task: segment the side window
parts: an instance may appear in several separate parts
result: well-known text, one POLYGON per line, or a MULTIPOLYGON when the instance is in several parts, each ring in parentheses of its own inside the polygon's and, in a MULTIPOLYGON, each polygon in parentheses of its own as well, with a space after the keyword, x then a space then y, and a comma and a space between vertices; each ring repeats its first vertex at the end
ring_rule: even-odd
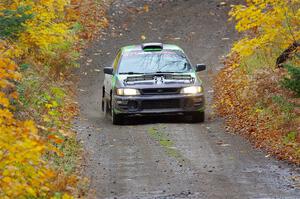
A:
POLYGON ((113 68, 115 72, 117 69, 118 64, 120 60, 121 54, 121 50, 119 50, 115 59, 113 63, 113 68))

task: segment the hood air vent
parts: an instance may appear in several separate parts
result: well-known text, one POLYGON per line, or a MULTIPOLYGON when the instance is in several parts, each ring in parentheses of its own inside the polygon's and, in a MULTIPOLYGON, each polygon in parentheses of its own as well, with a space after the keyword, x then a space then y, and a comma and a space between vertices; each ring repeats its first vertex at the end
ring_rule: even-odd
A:
POLYGON ((142 44, 142 47, 143 51, 149 52, 154 51, 162 51, 163 49, 163 44, 161 43, 146 43, 142 44))

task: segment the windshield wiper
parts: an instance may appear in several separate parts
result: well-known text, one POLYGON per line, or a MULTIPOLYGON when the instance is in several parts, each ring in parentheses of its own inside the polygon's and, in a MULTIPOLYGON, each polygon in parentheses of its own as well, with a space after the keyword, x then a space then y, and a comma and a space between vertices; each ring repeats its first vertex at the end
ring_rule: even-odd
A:
POLYGON ((146 73, 133 72, 122 72, 118 74, 127 74, 131 75, 136 74, 144 74, 146 73))

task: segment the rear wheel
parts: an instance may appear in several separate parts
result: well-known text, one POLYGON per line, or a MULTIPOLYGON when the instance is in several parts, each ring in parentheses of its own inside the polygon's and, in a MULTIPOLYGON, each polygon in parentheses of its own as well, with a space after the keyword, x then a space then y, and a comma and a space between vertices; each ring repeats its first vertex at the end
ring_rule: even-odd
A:
POLYGON ((101 103, 101 108, 102 112, 105 112, 106 108, 105 110, 106 106, 105 108, 106 104, 105 106, 105 101, 103 97, 101 103))
POLYGON ((203 111, 201 112, 196 112, 192 113, 192 122, 194 123, 198 123, 206 121, 205 120, 205 112, 203 111))
POLYGON ((101 108, 102 112, 104 112, 105 113, 107 109, 107 106, 105 96, 105 89, 103 86, 102 93, 101 104, 101 108))
POLYGON ((102 103, 102 109, 105 117, 109 116, 110 114, 109 105, 107 101, 105 100, 103 100, 102 103))

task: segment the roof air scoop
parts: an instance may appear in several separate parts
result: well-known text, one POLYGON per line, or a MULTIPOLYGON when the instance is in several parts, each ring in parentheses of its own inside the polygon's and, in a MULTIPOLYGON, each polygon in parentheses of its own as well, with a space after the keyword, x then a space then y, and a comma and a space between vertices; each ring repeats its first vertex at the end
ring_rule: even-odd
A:
POLYGON ((146 43, 142 44, 142 47, 143 51, 159 51, 163 50, 163 44, 161 43, 146 43))

